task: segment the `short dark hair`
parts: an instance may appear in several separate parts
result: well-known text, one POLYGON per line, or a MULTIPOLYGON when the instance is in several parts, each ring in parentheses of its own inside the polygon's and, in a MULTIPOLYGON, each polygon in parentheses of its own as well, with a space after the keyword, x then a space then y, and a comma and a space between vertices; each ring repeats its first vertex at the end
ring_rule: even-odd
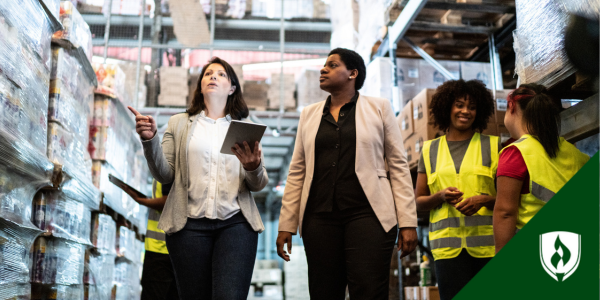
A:
POLYGON ((470 101, 476 103, 476 114, 475 119, 472 125, 473 129, 481 132, 487 128, 488 119, 494 112, 494 101, 492 95, 483 82, 476 80, 465 81, 461 79, 459 80, 451 80, 447 81, 438 87, 432 98, 430 107, 431 109, 430 114, 433 118, 434 126, 436 126, 442 131, 447 131, 451 123, 451 111, 455 101, 460 98, 468 97, 470 101))
POLYGON ((336 48, 331 51, 328 55, 329 56, 336 54, 340 56, 340 58, 345 65, 348 70, 357 70, 358 72, 355 83, 355 90, 361 89, 364 83, 366 76, 366 66, 364 61, 362 57, 355 51, 343 48, 336 48))
POLYGON ((218 57, 214 57, 202 68, 192 102, 186 112, 191 116, 196 115, 206 108, 203 95, 201 89, 201 85, 202 79, 208 67, 212 64, 220 64, 225 70, 231 84, 236 87, 234 92, 228 96, 225 109, 225 113, 230 115, 232 119, 240 120, 249 116, 249 110, 243 98, 242 91, 237 75, 230 64, 218 57))

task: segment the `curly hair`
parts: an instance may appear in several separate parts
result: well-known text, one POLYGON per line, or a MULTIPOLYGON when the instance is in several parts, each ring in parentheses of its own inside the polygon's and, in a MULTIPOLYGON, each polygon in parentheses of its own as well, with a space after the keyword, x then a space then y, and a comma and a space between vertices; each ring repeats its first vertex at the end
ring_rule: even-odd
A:
POLYGON ((476 80, 465 81, 461 79, 447 81, 438 87, 432 98, 430 106, 430 115, 433 119, 434 125, 442 131, 446 132, 449 128, 451 124, 451 111, 455 101, 460 98, 468 97, 470 101, 475 102, 476 106, 476 116, 472 126, 473 129, 480 132, 487 128, 488 119, 494 112, 494 101, 492 95, 483 82, 476 80))
POLYGON ((366 78, 366 66, 364 61, 362 57, 355 51, 343 48, 336 48, 331 50, 327 57, 335 54, 339 55, 341 60, 345 65, 348 70, 352 70, 356 69, 358 72, 355 83, 355 90, 360 90, 362 87, 366 78))

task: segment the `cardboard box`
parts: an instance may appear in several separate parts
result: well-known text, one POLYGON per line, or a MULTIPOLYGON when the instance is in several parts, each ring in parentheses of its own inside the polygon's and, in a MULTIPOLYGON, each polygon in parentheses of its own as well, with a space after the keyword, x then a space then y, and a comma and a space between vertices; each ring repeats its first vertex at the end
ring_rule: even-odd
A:
POLYGON ((406 86, 402 87, 399 87, 399 95, 400 97, 399 102, 405 105, 415 97, 421 90, 419 87, 415 86, 406 86))
POLYGON ((405 287, 405 299, 408 300, 421 300, 421 291, 420 287, 416 286, 418 287, 405 287))
POLYGON ((407 159, 410 169, 417 167, 418 160, 419 160, 424 141, 434 139, 444 134, 444 133, 438 130, 432 126, 429 125, 425 127, 420 129, 415 129, 414 133, 409 137, 404 139, 404 143, 405 149, 407 153, 407 159))
MULTIPOLYGON (((420 60, 419 68, 420 73, 420 77, 419 81, 420 85, 420 88, 431 88, 435 89, 446 81, 451 79, 446 77, 434 67, 425 60, 420 60)), ((455 61, 438 61, 440 65, 447 69, 456 79, 460 78, 460 63, 455 61)))
POLYGON ((499 136, 501 141, 503 144, 508 140, 512 137, 511 136, 509 132, 506 128, 504 124, 497 124, 497 136, 499 136))
POLYGON ((492 76, 491 67, 489 63, 472 62, 460 62, 460 66, 461 78, 466 81, 471 80, 479 80, 483 82, 488 88, 492 88, 492 76))
POLYGON ((420 59, 415 59, 397 58, 396 74, 397 76, 398 86, 401 88, 406 87, 410 87, 417 88, 419 84, 419 65, 420 59))
POLYGON ((504 120, 506 112, 508 107, 507 100, 508 96, 512 90, 496 90, 495 105, 495 113, 496 123, 500 124, 504 124, 504 120))
POLYGON ((433 122, 430 117, 429 112, 429 106, 431 102, 432 97, 435 92, 435 89, 424 89, 412 99, 413 121, 415 130, 419 129, 424 128, 429 124, 433 122))
POLYGON ((411 168, 416 167, 419 157, 418 158, 418 153, 415 152, 414 140, 414 136, 410 136, 412 137, 405 138, 404 141, 404 146, 406 153, 407 157, 407 161, 410 169, 411 168))
POLYGON ((412 101, 407 102, 404 107, 398 116, 397 119, 400 129, 401 129, 402 137, 406 139, 412 135, 414 131, 414 124, 412 114, 413 114, 412 101))
POLYGON ((160 94, 158 97, 158 105, 163 106, 186 106, 187 98, 188 100, 187 96, 179 95, 180 96, 175 96, 160 94))
POLYGON ((432 286, 427 286, 425 287, 421 287, 421 300, 440 300, 440 297, 438 287, 432 286))
POLYGON ((498 136, 497 125, 495 122, 491 122, 487 124, 487 128, 482 132, 482 134, 496 136, 498 136))

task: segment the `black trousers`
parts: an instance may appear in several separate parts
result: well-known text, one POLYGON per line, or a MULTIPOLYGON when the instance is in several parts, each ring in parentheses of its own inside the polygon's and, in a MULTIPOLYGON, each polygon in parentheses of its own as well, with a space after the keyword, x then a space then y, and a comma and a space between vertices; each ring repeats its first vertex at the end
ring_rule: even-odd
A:
POLYGON ((167 247, 169 251, 177 283, 180 299, 185 300, 247 300, 257 251, 258 235, 240 212, 226 220, 212 220, 204 218, 196 219, 188 218, 186 225, 182 230, 166 236, 167 247))
POLYGON ((170 258, 168 254, 164 254, 148 251, 146 251, 143 266, 141 285, 142 285, 142 291, 141 300, 164 300, 179 299, 175 278, 170 258))
POLYGON ((457 257, 449 259, 440 259, 435 261, 435 271, 441 300, 450 300, 457 295, 460 291, 492 258, 478 258, 472 257, 464 248, 457 257))
POLYGON ((368 209, 351 209, 326 213, 308 213, 303 222, 303 237, 308 265, 309 292, 312 300, 341 300, 345 298, 346 286, 348 286, 351 299, 356 300, 387 300, 389 292, 389 274, 391 258, 397 235, 397 227, 386 233, 372 210, 369 206, 368 209))

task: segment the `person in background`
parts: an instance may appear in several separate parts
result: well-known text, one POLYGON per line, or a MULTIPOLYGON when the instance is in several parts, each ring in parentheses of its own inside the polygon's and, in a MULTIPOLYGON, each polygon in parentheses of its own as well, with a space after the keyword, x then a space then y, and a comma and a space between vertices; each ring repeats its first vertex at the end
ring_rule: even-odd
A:
POLYGON ((162 142, 156 136, 156 121, 150 116, 143 116, 134 109, 128 108, 136 115, 136 130, 141 139, 145 156, 151 173, 156 180, 164 184, 173 183, 157 227, 165 231, 167 244, 175 275, 180 299, 219 299, 238 300, 247 299, 257 250, 258 234, 265 229, 251 191, 260 191, 267 185, 268 179, 259 143, 236 145, 231 149, 235 156, 219 153, 231 120, 247 120, 249 112, 243 99, 238 78, 233 69, 225 60, 214 57, 203 67, 193 100, 186 112, 171 117, 162 142))
POLYGON ((370 299, 388 299, 390 262, 397 235, 399 248, 405 257, 415 249, 417 241, 417 222, 413 188, 401 134, 388 99, 362 96, 358 92, 364 82, 366 75, 365 64, 360 55, 350 50, 338 48, 330 52, 325 65, 321 70, 320 87, 332 95, 326 100, 306 107, 301 113, 294 150, 283 198, 279 224, 279 234, 276 242, 278 255, 286 261, 290 260, 292 236, 299 230, 304 242, 308 265, 309 292, 311 299, 337 300, 345 298, 346 285, 353 300, 370 299), (389 179, 386 170, 386 164, 389 169, 389 179), (283 250, 286 243, 288 252, 283 250))
POLYGON ((447 134, 438 138, 425 142, 419 159, 416 192, 417 210, 422 211, 430 211, 429 243, 434 259, 436 276, 441 299, 450 300, 479 272, 494 255, 494 241, 492 225, 492 217, 496 193, 494 179, 498 162, 498 153, 501 148, 499 137, 480 134, 486 128, 488 120, 494 111, 494 102, 492 96, 481 81, 450 80, 438 87, 431 101, 431 113, 435 126, 447 134))
POLYGON ((125 189, 124 191, 135 201, 141 205, 148 207, 149 211, 146 236, 145 239, 145 254, 141 281, 142 291, 141 300, 164 300, 179 299, 174 273, 165 240, 165 232, 157 228, 160 216, 171 188, 171 184, 163 185, 155 180, 153 182, 153 198, 144 198, 140 197, 133 191, 125 189))
POLYGON ((573 145, 559 136, 560 130, 560 113, 562 109, 560 100, 550 96, 544 86, 536 84, 524 84, 508 95, 508 107, 505 117, 505 126, 512 136, 518 139, 501 151, 497 179, 498 192, 496 206, 494 212, 494 231, 496 252, 500 251, 518 231, 523 228, 540 209, 578 172, 589 159, 587 155, 582 153, 573 145))

